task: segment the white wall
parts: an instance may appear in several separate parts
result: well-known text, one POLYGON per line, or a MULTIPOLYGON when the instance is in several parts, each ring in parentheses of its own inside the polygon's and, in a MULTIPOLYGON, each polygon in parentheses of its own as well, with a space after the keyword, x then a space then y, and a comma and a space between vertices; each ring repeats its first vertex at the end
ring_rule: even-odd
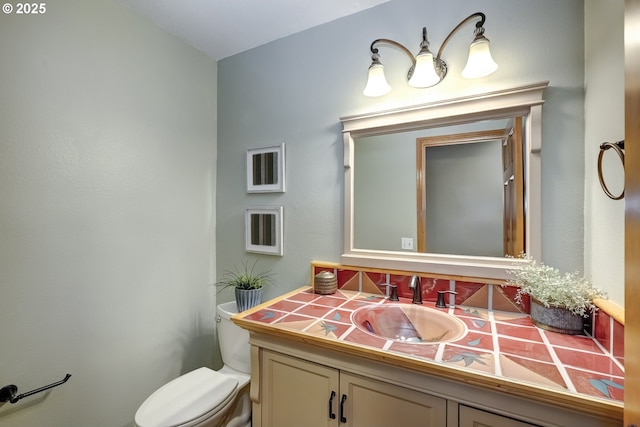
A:
MULTIPOLYGON (((600 144, 605 141, 614 142, 624 139, 624 0, 586 0, 585 5, 585 79, 586 85, 585 114, 585 264, 587 272, 597 286, 608 290, 610 300, 624 308, 624 213, 625 199, 615 201, 606 196, 599 183, 597 172, 597 162, 600 144)), ((611 192, 617 195, 624 187, 624 172, 619 158, 612 149, 603 156, 603 168, 605 181, 611 192)))
POLYGON ((261 256, 261 266, 275 272, 280 283, 266 295, 274 296, 309 282, 309 263, 313 260, 338 261, 342 250, 343 220, 343 146, 339 117, 404 105, 419 104, 442 99, 549 80, 543 109, 542 194, 542 243, 543 261, 565 271, 584 270, 584 16, 582 0, 473 1, 394 0, 373 8, 219 61, 219 140, 218 195, 218 248, 217 266, 220 271, 240 262, 244 258, 242 213, 246 206, 270 204, 284 206, 285 227, 284 258, 261 256), (480 80, 465 80, 458 75, 464 66, 474 27, 470 23, 450 41, 443 55, 449 64, 449 76, 435 88, 417 90, 407 86, 405 78, 410 61, 402 52, 388 47, 380 48, 381 59, 393 91, 382 98, 365 98, 362 93, 370 60, 369 47, 373 40, 381 37, 395 39, 417 52, 423 26, 427 25, 432 49, 437 49, 450 30, 465 17, 478 10, 486 13, 485 35, 491 40, 493 57, 501 65, 497 72, 480 80), (246 195, 244 187, 244 154, 247 148, 274 145, 283 142, 287 144, 287 193, 281 194, 246 195))
POLYGON ((47 3, 47 12, 41 16, 0 15, 0 307, 0 385, 17 384, 21 393, 61 379, 67 372, 73 375, 67 383, 47 394, 37 395, 13 404, 0 404, 0 426, 95 426, 130 426, 140 402, 161 384, 187 370, 214 363, 214 292, 209 285, 215 276, 214 234, 216 141, 216 63, 112 1, 59 0, 47 3))

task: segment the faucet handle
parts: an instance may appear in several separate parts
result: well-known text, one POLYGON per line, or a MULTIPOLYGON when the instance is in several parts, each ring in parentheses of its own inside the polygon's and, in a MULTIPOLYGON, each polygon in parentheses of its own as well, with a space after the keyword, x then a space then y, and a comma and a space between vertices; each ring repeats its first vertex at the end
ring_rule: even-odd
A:
POLYGON ((383 286, 386 286, 389 291, 389 301, 399 301, 397 286, 398 285, 388 283, 383 286))
POLYGON ((440 290, 438 292, 436 305, 434 305, 438 308, 446 308, 448 307, 444 300, 444 295, 445 293, 457 295, 457 292, 449 290, 440 290))

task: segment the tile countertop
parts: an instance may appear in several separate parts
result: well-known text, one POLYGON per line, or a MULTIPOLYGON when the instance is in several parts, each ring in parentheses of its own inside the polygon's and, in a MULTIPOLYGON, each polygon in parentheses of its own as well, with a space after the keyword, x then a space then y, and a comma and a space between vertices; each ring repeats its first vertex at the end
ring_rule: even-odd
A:
MULTIPOLYGON (((233 317, 234 321, 245 329, 298 340, 368 358, 402 365, 425 373, 453 378, 459 377, 463 381, 542 401, 551 401, 567 408, 581 407, 587 412, 607 414, 622 419, 624 382, 624 367, 592 337, 564 335, 543 330, 534 326, 527 315, 462 306, 445 309, 436 309, 433 303, 425 302, 423 306, 437 310, 447 310, 466 324, 469 332, 458 341, 434 344, 413 344, 381 338, 360 330, 351 321, 351 313, 362 306, 390 303, 387 299, 378 295, 352 291, 340 291, 330 295, 316 295, 310 287, 303 287, 233 317)), ((400 303, 411 304, 411 300, 400 297, 400 303)))

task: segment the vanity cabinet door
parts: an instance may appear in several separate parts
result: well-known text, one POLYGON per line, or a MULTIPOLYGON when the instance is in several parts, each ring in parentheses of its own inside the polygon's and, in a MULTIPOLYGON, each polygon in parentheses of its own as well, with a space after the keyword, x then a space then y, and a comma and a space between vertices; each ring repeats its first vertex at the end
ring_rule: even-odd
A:
POLYGON ((325 426, 336 427, 340 426, 359 427, 390 427, 394 426, 411 427, 446 427, 447 400, 374 379, 353 374, 323 365, 263 349, 260 372, 260 411, 254 411, 254 417, 259 413, 261 423, 254 421, 254 425, 265 427, 318 427, 325 426))
POLYGON ((260 377, 262 427, 319 427, 326 426, 337 427, 339 422, 337 412, 339 408, 339 370, 266 350, 262 351, 262 364, 260 377), (330 399, 333 391, 334 397, 330 409, 330 399))
POLYGON ((340 376, 340 397, 346 396, 346 400, 342 403, 339 413, 344 418, 341 425, 353 427, 388 427, 392 426, 413 427, 443 427, 447 425, 446 418, 447 400, 441 398, 384 382, 343 372, 340 376))
POLYGON ((536 425, 516 420, 512 418, 485 411, 463 405, 459 405, 459 427, 538 427, 536 425))

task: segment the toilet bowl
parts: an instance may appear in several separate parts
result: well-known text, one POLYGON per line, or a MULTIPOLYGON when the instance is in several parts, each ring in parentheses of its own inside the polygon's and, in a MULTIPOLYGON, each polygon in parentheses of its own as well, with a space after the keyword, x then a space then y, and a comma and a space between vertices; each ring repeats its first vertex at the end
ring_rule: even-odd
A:
POLYGON ((250 370, 249 332, 234 324, 230 319, 237 311, 235 300, 218 306, 216 319, 218 336, 224 366, 218 371, 202 367, 178 377, 158 389, 145 400, 135 414, 135 426, 141 427, 251 427, 251 402, 249 396, 250 370))

